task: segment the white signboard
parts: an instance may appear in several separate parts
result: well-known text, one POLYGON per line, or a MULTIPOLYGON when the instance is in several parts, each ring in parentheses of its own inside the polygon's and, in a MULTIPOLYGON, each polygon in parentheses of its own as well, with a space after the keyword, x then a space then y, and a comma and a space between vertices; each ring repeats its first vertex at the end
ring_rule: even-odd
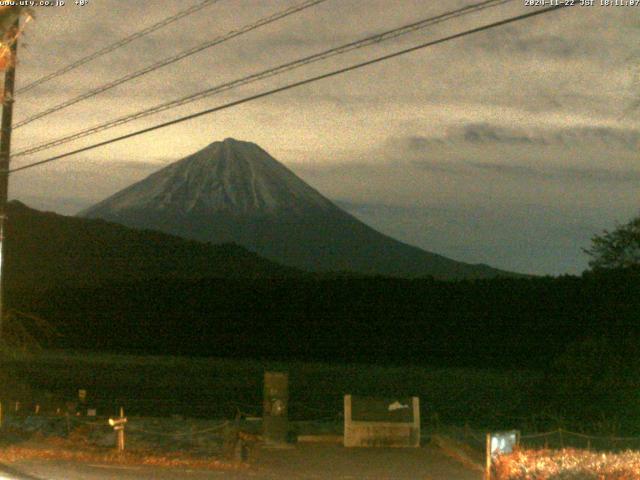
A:
POLYGON ((516 429, 512 431, 492 433, 491 436, 490 447, 491 457, 495 457, 499 455, 512 453, 518 444, 519 437, 519 433, 516 429))

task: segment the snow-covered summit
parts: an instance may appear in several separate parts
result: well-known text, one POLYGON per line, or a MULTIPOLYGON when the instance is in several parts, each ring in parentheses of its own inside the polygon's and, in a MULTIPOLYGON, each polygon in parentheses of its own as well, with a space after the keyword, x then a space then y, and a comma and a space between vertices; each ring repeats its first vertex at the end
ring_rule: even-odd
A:
POLYGON ((337 207, 258 146, 252 143, 227 138, 221 142, 216 142, 127 188, 80 214, 85 217, 98 218, 135 228, 156 230, 185 238, 217 244, 233 242, 276 262, 310 271, 348 271, 368 274, 416 277, 431 275, 438 278, 483 278, 495 276, 501 273, 486 266, 460 263, 400 242, 371 228, 337 207))
POLYGON ((221 142, 215 142, 195 153, 168 166, 85 211, 81 215, 92 216, 109 211, 112 215, 125 210, 171 211, 177 213, 205 213, 226 212, 234 214, 275 214, 280 211, 300 212, 312 209, 326 210, 335 208, 333 204, 254 143, 227 138, 221 142))

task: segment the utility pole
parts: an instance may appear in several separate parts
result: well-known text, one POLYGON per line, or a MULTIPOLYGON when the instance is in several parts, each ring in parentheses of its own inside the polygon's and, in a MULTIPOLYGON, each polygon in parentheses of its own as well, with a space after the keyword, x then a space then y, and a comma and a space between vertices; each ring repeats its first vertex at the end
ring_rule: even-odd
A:
POLYGON ((0 339, 5 318, 4 292, 5 278, 4 271, 5 249, 5 232, 6 226, 10 159, 11 149, 11 142, 15 79, 16 71, 18 34, 20 25, 20 18, 18 15, 9 30, 5 34, 5 38, 9 43, 10 57, 5 71, 4 88, 2 95, 2 116, 0 130, 0 339))

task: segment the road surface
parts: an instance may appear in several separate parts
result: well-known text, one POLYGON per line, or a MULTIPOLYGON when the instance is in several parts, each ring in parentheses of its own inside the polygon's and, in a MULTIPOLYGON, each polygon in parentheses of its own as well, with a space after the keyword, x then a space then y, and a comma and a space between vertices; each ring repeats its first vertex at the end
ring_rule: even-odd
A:
POLYGON ((339 445, 299 444, 289 449, 272 449, 260 448, 252 451, 248 469, 236 471, 223 471, 165 468, 142 466, 119 466, 100 464, 82 464, 57 461, 23 461, 0 466, 0 480, 189 480, 227 479, 232 480, 317 480, 480 480, 482 475, 466 468, 446 456, 437 447, 429 446, 417 449, 346 449, 339 445))

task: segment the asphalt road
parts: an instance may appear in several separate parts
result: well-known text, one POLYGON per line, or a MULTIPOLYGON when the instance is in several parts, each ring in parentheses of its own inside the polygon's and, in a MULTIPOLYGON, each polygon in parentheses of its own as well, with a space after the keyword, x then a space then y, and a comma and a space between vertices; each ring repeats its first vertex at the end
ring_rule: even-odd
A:
POLYGON ((481 473, 469 470, 447 457, 437 448, 429 446, 418 449, 346 449, 338 445, 299 445, 290 449, 259 449, 252 451, 248 469, 237 471, 222 471, 162 468, 143 466, 118 466, 98 464, 83 464, 55 461, 24 461, 9 465, 0 465, 0 480, 178 480, 226 479, 231 480, 318 480, 481 480, 481 473))

